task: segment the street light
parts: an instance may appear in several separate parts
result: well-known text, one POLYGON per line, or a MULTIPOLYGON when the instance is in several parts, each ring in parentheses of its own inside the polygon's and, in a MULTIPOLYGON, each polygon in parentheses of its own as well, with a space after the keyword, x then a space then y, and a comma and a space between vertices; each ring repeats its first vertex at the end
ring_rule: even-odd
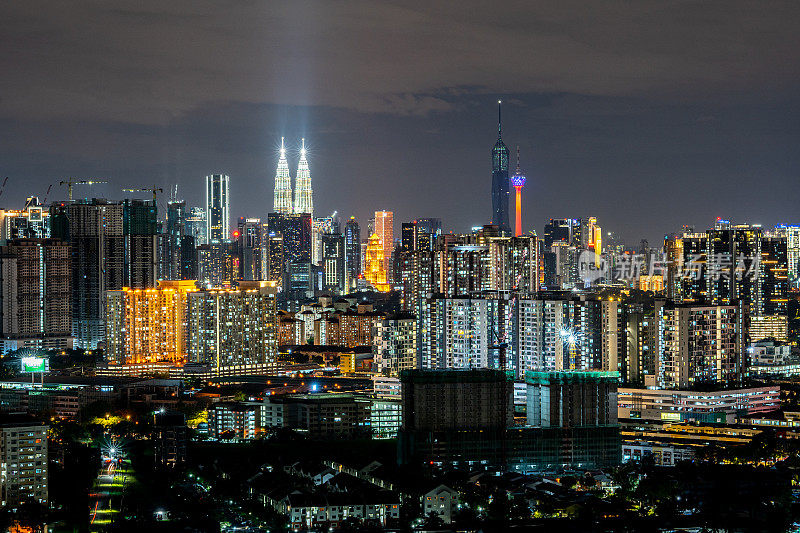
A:
POLYGON ((576 362, 578 335, 573 328, 562 328, 560 332, 563 342, 567 344, 569 348, 570 358, 570 371, 575 369, 576 362))

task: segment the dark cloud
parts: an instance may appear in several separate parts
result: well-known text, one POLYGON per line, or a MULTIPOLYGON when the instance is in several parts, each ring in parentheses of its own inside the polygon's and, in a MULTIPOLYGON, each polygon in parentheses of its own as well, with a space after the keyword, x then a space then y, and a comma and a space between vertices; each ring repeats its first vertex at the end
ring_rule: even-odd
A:
POLYGON ((3 204, 37 193, 64 175, 107 175, 116 183, 99 192, 115 198, 122 186, 177 183, 189 201, 200 203, 202 176, 216 170, 231 174, 235 214, 264 215, 270 208, 275 145, 280 136, 309 138, 317 209, 365 217, 371 209, 395 209, 398 220, 441 213, 447 227, 460 231, 489 218, 489 150, 494 141, 494 102, 499 94, 508 102, 504 135, 509 145, 520 144, 529 179, 525 194, 526 219, 539 231, 547 217, 597 215, 602 223, 634 239, 646 234, 651 239, 685 222, 703 223, 720 214, 739 220, 769 223, 797 218, 792 199, 798 194, 798 80, 800 76, 800 8, 796 2, 668 2, 651 0, 591 2, 421 2, 103 1, 32 1, 3 3, 0 18, 0 173, 11 176, 3 204))

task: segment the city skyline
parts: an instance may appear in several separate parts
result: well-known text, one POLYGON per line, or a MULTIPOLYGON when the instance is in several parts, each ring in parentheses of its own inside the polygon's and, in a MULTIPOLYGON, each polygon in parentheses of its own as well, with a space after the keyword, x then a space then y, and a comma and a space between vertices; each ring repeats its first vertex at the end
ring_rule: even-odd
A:
MULTIPOLYGON (((158 186, 171 190, 176 183, 189 205, 202 205, 202 176, 221 172, 231 176, 231 216, 265 216, 272 199, 271 181, 280 137, 309 139, 318 213, 338 212, 365 220, 374 209, 392 209, 399 221, 439 215, 448 231, 460 232, 490 220, 488 148, 494 142, 495 100, 505 100, 504 140, 524 151, 529 182, 523 201, 526 229, 540 229, 549 218, 595 215, 629 242, 653 241, 687 223, 702 226, 717 217, 767 225, 796 222, 791 198, 798 193, 795 147, 798 134, 797 49, 790 4, 773 5, 769 11, 741 3, 720 14, 710 6, 684 6, 679 16, 646 2, 635 6, 609 4, 590 8, 591 26, 579 14, 562 14, 541 6, 515 6, 519 25, 500 21, 488 7, 465 9, 456 16, 468 33, 438 27, 436 5, 424 10, 391 6, 371 10, 373 29, 352 42, 343 37, 359 9, 354 3, 335 14, 325 5, 300 4, 267 10, 256 6, 173 8, 132 6, 117 10, 79 5, 68 13, 56 5, 32 11, 30 6, 9 6, 3 28, 12 43, 0 59, 15 76, 4 79, 0 116, 4 134, 0 175, 10 177, 1 201, 7 207, 20 206, 29 193, 44 197, 49 186, 68 176, 107 176, 112 183, 91 190, 110 199, 120 197, 117 187, 158 186), (317 29, 302 44, 286 48, 288 20, 311 20, 317 29), (214 20, 220 30, 191 45, 169 36, 197 33, 199 20, 214 20), (132 49, 145 52, 155 46, 163 58, 141 71, 132 49), (202 72, 222 72, 230 83, 197 81, 202 72), (160 73, 188 56, 193 58, 186 67, 166 78, 160 73), (747 16, 749 32, 739 33, 739 13, 747 16), (36 61, 34 51, 46 52, 50 61, 36 61), (504 50, 506 61, 493 61, 496 49, 504 50), (74 40, 90 39, 83 48, 68 45, 74 40), (36 41, 37 32, 47 32, 47 42, 36 41), (405 27, 407 35, 382 30, 405 27), (216 35, 237 35, 229 44, 216 35), (697 192, 675 201, 689 187, 697 192), (151 37, 145 42, 138 38, 137 29, 151 37), (460 43, 469 53, 454 54, 460 43), (53 72, 51 60, 65 66, 53 72), (40 93, 53 85, 63 89, 40 93)), ((55 185, 49 199, 67 196, 55 185)))

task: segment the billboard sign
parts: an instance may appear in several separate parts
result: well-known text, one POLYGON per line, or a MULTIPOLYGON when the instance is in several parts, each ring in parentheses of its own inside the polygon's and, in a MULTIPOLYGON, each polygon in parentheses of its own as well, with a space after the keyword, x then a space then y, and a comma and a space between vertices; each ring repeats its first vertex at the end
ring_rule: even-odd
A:
POLYGON ((22 373, 26 373, 47 372, 49 369, 49 361, 46 357, 30 356, 21 357, 20 360, 22 373))

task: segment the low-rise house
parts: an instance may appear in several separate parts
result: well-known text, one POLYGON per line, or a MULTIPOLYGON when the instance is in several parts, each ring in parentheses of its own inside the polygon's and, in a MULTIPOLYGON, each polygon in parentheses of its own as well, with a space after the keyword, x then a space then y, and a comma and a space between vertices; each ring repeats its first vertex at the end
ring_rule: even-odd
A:
POLYGON ((423 516, 427 516, 432 512, 438 514, 445 524, 451 523, 453 517, 453 513, 458 503, 458 492, 445 485, 442 484, 424 494, 422 499, 423 509, 423 516))

